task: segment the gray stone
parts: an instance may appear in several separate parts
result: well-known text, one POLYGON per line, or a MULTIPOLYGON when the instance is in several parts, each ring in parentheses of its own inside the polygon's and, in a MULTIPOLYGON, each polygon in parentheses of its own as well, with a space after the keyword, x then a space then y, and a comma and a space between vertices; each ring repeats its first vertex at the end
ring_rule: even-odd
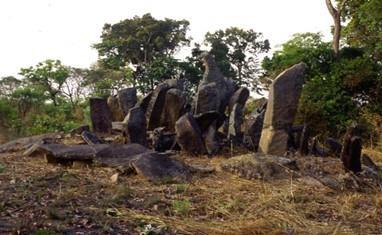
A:
POLYGON ((172 131, 172 133, 175 129, 175 124, 178 119, 185 113, 186 98, 182 91, 178 89, 174 88, 168 90, 166 94, 165 101, 164 109, 162 115, 162 117, 161 126, 165 127, 168 131, 172 131))
POLYGON ((355 136, 356 129, 352 127, 350 127, 347 131, 344 138, 342 151, 340 156, 343 163, 343 165, 346 171, 352 171, 353 173, 357 173, 361 171, 362 171, 361 160, 362 144, 361 139, 359 136, 355 136))
POLYGON ((107 103, 109 107, 112 117, 112 121, 122 121, 125 116, 122 109, 121 108, 119 104, 118 98, 115 96, 109 96, 107 100, 107 103))
POLYGON ((75 135, 79 135, 84 131, 90 131, 90 126, 85 124, 80 126, 76 128, 75 128, 70 131, 70 135, 74 136, 75 135))
POLYGON ((81 134, 82 139, 88 144, 91 145, 95 145, 104 143, 95 135, 95 134, 88 131, 83 131, 81 134))
POLYGON ((220 148, 220 147, 219 143, 217 139, 217 134, 216 121, 214 121, 208 128, 206 132, 203 133, 203 137, 205 146, 208 154, 211 155, 217 154, 220 148))
POLYGON ((153 92, 152 96, 149 103, 148 104, 145 115, 146 116, 147 128, 148 130, 152 130, 160 126, 161 119, 164 108, 166 96, 167 91, 171 88, 166 83, 162 83, 157 86, 153 92))
POLYGON ((230 172, 238 175, 243 178, 250 179, 258 179, 265 180, 278 179, 289 178, 289 174, 288 170, 294 171, 298 170, 297 166, 296 161, 281 157, 273 156, 258 156, 251 154, 240 156, 231 158, 225 161, 221 164, 222 170, 230 172))
POLYGON ((119 91, 117 96, 118 98, 119 106, 123 112, 124 116, 126 116, 131 108, 132 108, 136 105, 137 101, 137 93, 136 88, 126 88, 119 91))
POLYGON ((229 104, 229 113, 231 113, 234 106, 234 105, 238 103, 244 107, 249 97, 250 93, 248 89, 244 87, 242 87, 235 91, 235 92, 230 99, 229 104))
POLYGON ((263 126, 263 124, 267 103, 266 99, 250 116, 245 122, 244 129, 244 143, 245 145, 248 149, 257 151, 259 146, 259 143, 263 126))
POLYGON ((306 67, 305 63, 300 63, 286 70, 277 77, 273 82, 270 89, 267 107, 265 114, 262 133, 259 146, 261 151, 266 154, 282 155, 286 152, 287 148, 288 135, 287 130, 292 126, 297 111, 299 98, 300 98, 306 67))
POLYGON ((146 111, 149 105, 151 99, 153 95, 153 91, 150 92, 144 96, 142 100, 136 105, 141 108, 144 113, 146 113, 146 111))
POLYGON ((243 122, 243 111, 244 107, 243 105, 239 103, 235 103, 231 111, 229 119, 229 124, 228 135, 229 139, 239 141, 241 141, 243 135, 241 129, 243 122))
POLYGON ((192 154, 202 154, 206 152, 205 149, 202 137, 202 134, 200 129, 192 115, 188 113, 184 115, 176 122, 175 127, 177 143, 180 145, 181 149, 192 154))
POLYGON ((140 107, 136 107, 130 109, 128 114, 125 119, 124 122, 126 126, 125 128, 124 135, 126 138, 126 143, 138 143, 145 146, 147 145, 146 132, 146 121, 145 116, 141 108, 140 107))
POLYGON ((62 134, 58 133, 47 133, 49 134, 45 134, 27 137, 21 138, 8 142, 4 144, 0 145, 0 153, 8 152, 23 151, 31 147, 35 144, 55 143, 57 140, 62 138, 62 134))
POLYGON ((153 130, 152 137, 152 145, 155 150, 155 151, 162 152, 173 149, 176 143, 176 134, 171 132, 167 132, 164 127, 160 127, 153 130))
POLYGON ((90 98, 90 115, 92 123, 93 131, 97 133, 111 133, 112 127, 112 117, 111 112, 107 103, 107 100, 103 98, 95 97, 97 98, 90 98))

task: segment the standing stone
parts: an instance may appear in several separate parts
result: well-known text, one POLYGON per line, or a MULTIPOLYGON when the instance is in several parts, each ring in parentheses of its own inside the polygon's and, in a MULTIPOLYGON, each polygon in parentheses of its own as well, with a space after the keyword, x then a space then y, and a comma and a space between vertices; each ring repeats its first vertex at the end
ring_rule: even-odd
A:
POLYGON ((286 70, 277 77, 273 82, 270 89, 267 108, 265 114, 262 133, 259 146, 261 151, 266 154, 278 155, 282 155, 286 152, 287 148, 288 135, 287 130, 292 126, 297 110, 305 73, 306 69, 306 65, 304 63, 300 63, 286 70))
POLYGON ((341 159, 343 163, 345 170, 354 172, 355 173, 362 171, 361 164, 361 160, 362 144, 361 139, 359 136, 355 136, 356 132, 356 128, 352 127, 350 127, 347 131, 344 138, 343 146, 341 154, 341 159))
POLYGON ((192 115, 188 113, 184 115, 176 122, 175 127, 177 143, 180 145, 181 149, 190 153, 195 154, 201 154, 205 153, 205 149, 202 137, 202 135, 201 131, 192 115))
POLYGON ((128 88, 118 91, 118 98, 119 106, 123 112, 124 116, 126 116, 131 108, 133 108, 137 102, 137 93, 136 88, 128 88))
POLYGON ((267 105, 267 101, 264 101, 251 115, 249 119, 246 121, 244 131, 244 143, 247 148, 251 150, 257 151, 259 146, 260 139, 263 125, 264 118, 267 105))
POLYGON ((242 133, 241 128, 243 121, 243 111, 244 107, 242 104, 236 103, 234 105, 230 114, 229 120, 229 124, 228 135, 229 139, 238 141, 240 142, 242 138, 243 134, 242 133))
POLYGON ((302 156, 305 156, 309 154, 309 146, 310 130, 308 126, 306 125, 305 124, 301 133, 301 136, 299 140, 299 151, 302 156))
POLYGON ((90 114, 92 123, 93 131, 97 133, 110 133, 112 129, 112 116, 106 99, 97 97, 95 98, 90 98, 90 114))
POLYGON ((124 136, 126 137, 126 142, 129 143, 137 143, 142 145, 145 146, 147 145, 146 132, 146 123, 145 116, 141 108, 139 107, 134 107, 129 110, 129 112, 124 121, 126 128, 124 132, 124 136))
POLYGON ((216 83, 210 83, 199 87, 199 88, 197 96, 197 100, 195 110, 195 114, 197 114, 209 112, 219 112, 219 111, 221 104, 220 95, 216 83))
POLYGON ((112 116, 112 121, 121 121, 124 119, 125 115, 120 107, 118 100, 119 99, 115 96, 109 96, 107 100, 107 103, 111 112, 112 116))
POLYGON ((183 115, 185 111, 186 98, 181 90, 175 88, 171 88, 173 89, 168 90, 166 94, 164 109, 162 116, 161 126, 166 127, 167 130, 173 132, 175 129, 175 124, 179 117, 183 115))
POLYGON ((165 151, 173 149, 176 144, 176 134, 170 132, 166 132, 164 127, 161 127, 154 129, 152 135, 152 145, 155 151, 160 152, 165 152, 165 151))
POLYGON ((217 140, 216 133, 217 133, 216 122, 218 121, 214 121, 208 128, 206 132, 203 135, 203 137, 205 145, 207 152, 209 155, 213 155, 217 153, 218 152, 220 148, 219 143, 217 140))
POLYGON ((148 104, 145 115, 146 116, 147 126, 148 130, 152 130, 160 126, 161 119, 162 113, 164 109, 166 94, 169 89, 169 85, 165 83, 162 83, 157 86, 153 92, 152 96, 149 103, 148 104))

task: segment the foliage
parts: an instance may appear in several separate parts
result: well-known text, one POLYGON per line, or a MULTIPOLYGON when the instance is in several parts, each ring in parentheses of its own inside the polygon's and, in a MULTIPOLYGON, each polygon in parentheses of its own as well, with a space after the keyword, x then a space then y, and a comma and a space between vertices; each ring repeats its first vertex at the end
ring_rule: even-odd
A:
POLYGON ((255 88, 259 85, 257 77, 259 70, 259 55, 269 51, 270 47, 269 40, 262 40, 262 34, 254 31, 252 29, 246 30, 235 27, 231 27, 224 30, 219 30, 215 32, 206 34, 205 39, 205 44, 210 46, 211 48, 210 52, 214 55, 218 65, 221 69, 224 75, 232 78, 236 81, 238 85, 243 85, 255 88))
POLYGON ((175 200, 172 205, 173 207, 174 212, 180 215, 186 215, 190 212, 191 206, 191 204, 189 200, 175 200))
POLYGON ((190 23, 184 19, 179 21, 171 19, 158 20, 154 18, 149 14, 146 14, 141 17, 136 16, 131 19, 126 19, 113 25, 105 23, 101 37, 102 41, 94 46, 98 51, 101 61, 109 68, 119 70, 124 70, 129 67, 134 67, 134 75, 131 81, 131 85, 135 86, 139 84, 143 84, 145 90, 153 90, 155 80, 160 78, 156 77, 146 76, 145 73, 151 73, 145 70, 151 66, 156 66, 151 64, 163 57, 167 58, 174 54, 180 46, 188 45, 190 40, 186 35, 190 23), (144 79, 144 81, 139 80, 144 79))

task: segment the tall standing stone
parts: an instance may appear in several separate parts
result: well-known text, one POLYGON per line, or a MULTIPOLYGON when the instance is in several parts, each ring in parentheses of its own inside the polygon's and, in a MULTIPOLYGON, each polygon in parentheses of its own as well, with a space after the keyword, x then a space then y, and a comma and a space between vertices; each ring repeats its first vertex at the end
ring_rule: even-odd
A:
POLYGON ((167 131, 169 131, 173 132, 175 129, 175 124, 179 117, 183 115, 185 111, 186 98, 181 90, 175 88, 171 88, 173 89, 168 90, 166 94, 164 109, 162 114, 162 118, 161 125, 162 126, 166 127, 167 131))
POLYGON ((352 127, 349 127, 344 137, 343 146, 341 153, 341 159, 343 163, 345 170, 354 172, 355 173, 362 171, 361 164, 361 160, 362 144, 360 136, 356 136, 357 132, 356 128, 352 127))
POLYGON ((261 137, 259 146, 261 151, 266 154, 279 155, 283 155, 287 149, 287 145, 288 135, 287 130, 292 126, 297 111, 299 98, 300 98, 306 67, 304 63, 295 65, 281 73, 273 82, 270 89, 268 103, 265 115, 261 137))
POLYGON ((134 107, 129 110, 129 112, 124 121, 125 128, 124 133, 125 138, 126 136, 126 142, 129 143, 137 143, 142 145, 145 146, 147 145, 146 132, 146 121, 145 116, 141 108, 139 107, 134 107))
POLYGON ((263 124, 264 118, 267 105, 267 100, 265 100, 251 115, 248 120, 246 120, 244 131, 244 143, 248 149, 257 151, 258 150, 263 124))
POLYGON ((248 89, 244 87, 242 87, 235 91, 235 92, 230 99, 229 104, 229 113, 232 111, 233 107, 236 103, 240 104, 244 107, 249 97, 250 93, 248 89))
POLYGON ((229 117, 229 124, 228 135, 229 139, 234 140, 240 141, 241 140, 243 135, 241 129, 241 128, 243 121, 243 112, 244 106, 238 103, 235 103, 233 107, 229 117))
POLYGON ((93 98, 90 98, 90 113, 93 130, 94 132, 99 133, 110 133, 112 129, 112 116, 106 99, 97 97, 93 98))
POLYGON ((126 88, 119 91, 118 92, 118 98, 119 106, 122 110, 125 116, 126 115, 127 115, 130 109, 134 107, 136 105, 137 101, 137 93, 136 88, 126 88))
POLYGON ((112 120, 115 121, 121 121, 124 119, 125 115, 120 107, 117 97, 112 95, 108 97, 107 102, 108 105, 112 115, 112 120))

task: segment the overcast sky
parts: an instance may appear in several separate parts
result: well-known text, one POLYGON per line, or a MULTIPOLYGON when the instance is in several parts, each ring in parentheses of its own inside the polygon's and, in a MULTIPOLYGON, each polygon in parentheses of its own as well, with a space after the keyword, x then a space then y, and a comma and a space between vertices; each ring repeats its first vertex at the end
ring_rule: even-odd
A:
POLYGON ((326 8, 324 0, 171 0, 16 0, 0 0, 0 28, 1 32, 0 49, 0 76, 15 75, 19 72, 20 68, 34 65, 41 61, 48 59, 58 59, 67 65, 84 68, 97 61, 97 52, 91 48, 92 44, 99 41, 102 28, 105 23, 115 23, 121 20, 146 13, 150 13, 156 18, 187 19, 190 23, 189 35, 193 37, 195 42, 200 42, 206 32, 233 26, 254 30, 263 33, 265 38, 269 39, 273 48, 289 39, 296 32, 321 32, 329 38, 330 32, 331 18, 326 8))

